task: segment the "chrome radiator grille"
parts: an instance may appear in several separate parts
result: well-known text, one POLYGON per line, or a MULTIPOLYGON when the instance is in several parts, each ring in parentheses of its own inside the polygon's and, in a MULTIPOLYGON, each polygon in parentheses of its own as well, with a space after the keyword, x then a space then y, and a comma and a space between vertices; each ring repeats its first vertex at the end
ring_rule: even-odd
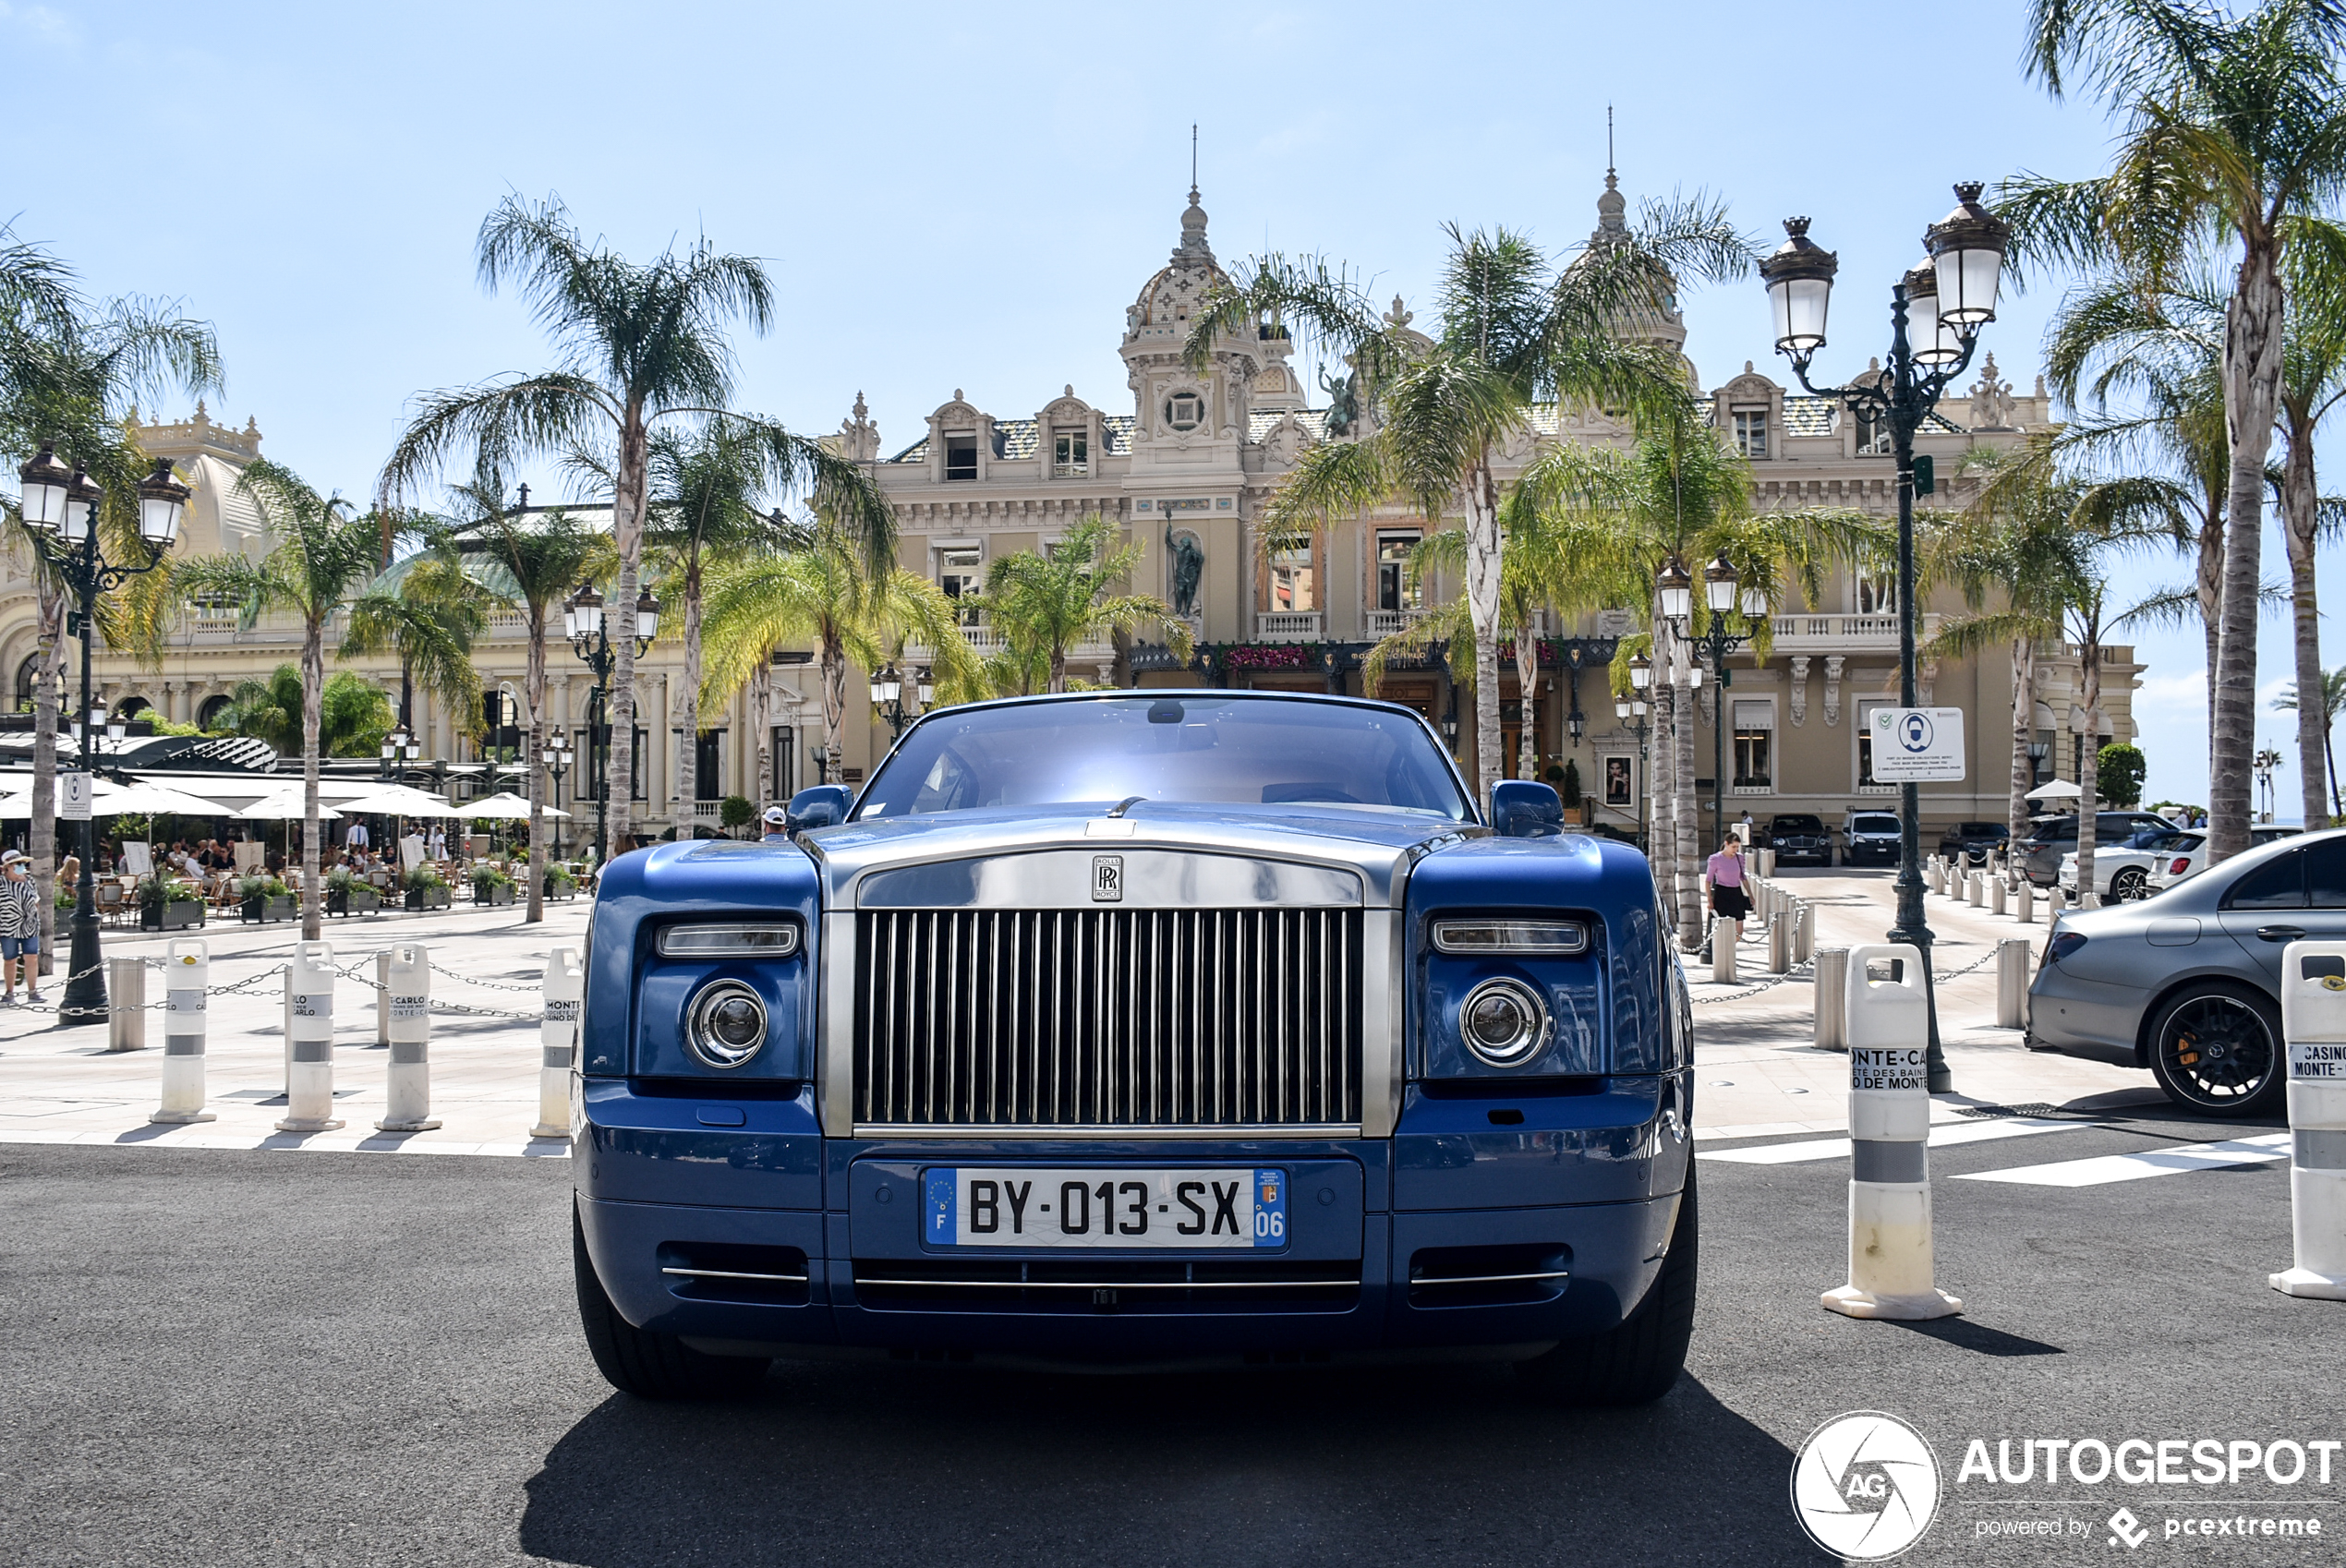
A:
POLYGON ((855 1116, 858 1123, 931 1127, 1196 1128, 1352 1125, 1360 1119, 1362 918, 1354 910, 884 911, 857 915, 855 1116))

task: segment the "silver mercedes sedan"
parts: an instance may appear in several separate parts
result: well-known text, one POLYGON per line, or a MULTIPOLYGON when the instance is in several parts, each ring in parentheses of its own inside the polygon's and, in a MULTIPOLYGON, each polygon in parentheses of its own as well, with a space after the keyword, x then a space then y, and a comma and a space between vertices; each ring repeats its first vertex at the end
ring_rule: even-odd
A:
POLYGON ((2298 939, 2346 939, 2346 828, 2270 841, 2141 901, 2063 914, 2055 920, 2031 989, 2027 1044, 2033 1049, 2055 1050, 2149 1069, 2165 1094, 2183 1107, 2209 1115, 2253 1116, 2279 1111, 2287 1079, 2278 990, 2286 944, 2298 939))

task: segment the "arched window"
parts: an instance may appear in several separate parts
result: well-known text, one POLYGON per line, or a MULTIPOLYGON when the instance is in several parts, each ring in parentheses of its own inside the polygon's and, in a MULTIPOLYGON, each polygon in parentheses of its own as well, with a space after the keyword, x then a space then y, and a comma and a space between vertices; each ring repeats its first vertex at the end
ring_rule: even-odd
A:
POLYGON ((213 731, 222 726, 232 705, 232 699, 224 694, 216 694, 203 701, 198 710, 198 725, 200 730, 206 732, 213 731))
POLYGON ((151 703, 147 699, 138 696, 130 696, 122 700, 115 708, 115 716, 125 722, 143 717, 150 717, 153 711, 151 703))
POLYGON ((17 673, 15 689, 16 711, 30 711, 34 708, 35 690, 35 677, 39 662, 38 654, 26 658, 20 665, 17 673))

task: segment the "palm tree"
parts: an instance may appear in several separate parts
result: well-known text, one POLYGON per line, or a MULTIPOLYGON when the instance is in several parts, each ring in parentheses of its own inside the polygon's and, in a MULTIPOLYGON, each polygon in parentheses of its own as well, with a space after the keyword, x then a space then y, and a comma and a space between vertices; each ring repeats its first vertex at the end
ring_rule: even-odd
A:
POLYGON ((1504 552, 1502 451, 1530 437, 1534 406, 1547 400, 1618 410, 1639 429, 1679 416, 1688 404, 1687 377, 1676 349, 1653 334, 1683 274, 1733 278, 1747 270, 1752 251, 1717 207, 1699 199, 1682 207, 1649 207, 1637 228, 1606 229, 1567 266, 1557 270, 1526 237, 1503 229, 1468 234, 1455 226, 1441 287, 1439 340, 1412 332, 1397 309, 1385 319, 1345 272, 1266 255, 1243 267, 1238 283, 1215 286, 1202 304, 1185 349, 1191 365, 1203 368, 1218 338, 1275 316, 1317 338, 1331 356, 1352 364, 1364 389, 1364 435, 1308 449, 1271 500, 1258 525, 1258 545, 1266 555, 1301 544, 1325 517, 1401 501, 1437 525, 1462 506, 1467 528, 1464 590, 1473 625, 1477 762, 1484 799, 1499 776, 1501 743, 1497 664, 1504 552))
MULTIPOLYGON (((509 196, 485 219, 476 246, 480 278, 491 289, 514 281, 562 352, 561 368, 519 379, 427 393, 383 469, 378 488, 386 509, 462 450, 490 469, 510 473, 529 456, 608 452, 619 585, 611 600, 614 657, 610 719, 622 736, 635 725, 635 608, 640 587, 653 433, 725 416, 761 449, 770 470, 825 507, 876 566, 893 558, 893 508, 868 472, 772 422, 728 412, 734 368, 723 324, 737 316, 763 333, 773 314, 772 286, 756 259, 716 252, 705 240, 639 265, 583 236, 557 198, 535 204, 509 196)), ((611 760, 611 813, 606 856, 628 848, 633 750, 623 744, 611 760)))
POLYGON ((274 546, 258 561, 227 554, 186 563, 177 574, 183 589, 241 600, 247 628, 271 609, 298 615, 303 630, 301 739, 304 776, 304 939, 318 939, 324 900, 320 869, 319 764, 324 672, 324 634, 328 622, 377 573, 382 520, 358 514, 337 495, 322 496, 292 471, 264 458, 248 464, 237 480, 237 490, 254 504, 274 546))
MULTIPOLYGON (((326 681, 320 698, 319 750, 321 756, 373 756, 396 720, 389 699, 377 683, 355 671, 340 670, 326 681)), ((231 691, 229 706, 221 722, 225 731, 261 740, 283 754, 301 748, 305 684, 299 665, 288 663, 277 666, 269 676, 244 679, 231 691)))
POLYGON ((847 669, 851 661, 867 670, 878 669, 889 648, 910 641, 927 645, 937 664, 939 688, 974 686, 979 679, 973 654, 961 632, 958 605, 929 579, 891 564, 876 573, 855 541, 834 523, 825 518, 805 548, 777 555, 756 556, 720 566, 709 578, 705 632, 707 661, 700 699, 708 706, 721 706, 744 688, 780 644, 813 641, 821 675, 828 774, 835 779, 840 768, 847 669))
MULTIPOLYGON (((711 561, 804 545, 809 531, 787 518, 778 505, 762 513, 756 504, 775 481, 788 478, 771 472, 764 445, 733 419, 713 419, 688 435, 661 431, 650 445, 651 491, 647 520, 647 546, 668 568, 662 592, 681 608, 684 713, 676 738, 675 777, 679 781, 679 837, 684 836, 700 721, 700 689, 704 664, 703 626, 707 573, 711 561)), ((762 715, 757 716, 758 777, 769 777, 768 728, 762 715)))
POLYGON ((444 551, 423 550, 393 564, 350 602, 341 657, 356 657, 392 652, 400 662, 397 721, 414 734, 413 696, 418 681, 466 732, 476 732, 482 723, 480 679, 474 663, 474 645, 488 627, 487 594, 444 551))
MULTIPOLYGON (((550 613, 577 583, 609 572, 615 563, 611 541, 557 509, 535 516, 493 510, 456 528, 450 539, 487 595, 522 612, 527 646, 524 692, 529 721, 524 764, 528 802, 529 874, 525 923, 542 922, 548 836, 544 830, 545 778, 543 768, 547 674, 547 645, 550 613)), ((502 484, 491 478, 478 493, 502 494, 502 484)))
MULTIPOLYGON (((2316 440, 2324 420, 2346 395, 2346 301, 2322 279, 2294 291, 2285 340, 2279 422, 2286 440, 2279 502, 2291 576, 2296 688, 2321 691, 2326 680, 2321 653, 2316 551, 2323 528, 2323 508, 2316 476, 2316 440)), ((2298 748, 2304 828, 2312 830, 2329 826, 2330 816, 2323 811, 2328 717, 2308 705, 2298 711, 2298 748)))
MULTIPOLYGON (((103 485, 107 497, 100 528, 122 559, 144 559, 137 538, 135 507, 125 506, 151 465, 128 435, 128 422, 140 397, 217 391, 222 381, 216 338, 210 325, 184 318, 172 304, 131 296, 91 304, 78 291, 71 270, 0 225, 0 449, 12 467, 46 441, 103 485)), ((25 532, 33 557, 38 634, 34 681, 34 739, 29 841, 39 894, 44 959, 54 951, 54 794, 60 698, 67 655, 67 594, 58 541, 38 530, 25 532)), ((155 603, 167 569, 134 582, 155 603)), ((115 609, 106 603, 100 622, 118 646, 115 609)))
POLYGON ((2346 38, 2346 10, 2331 0, 2269 0, 2240 16, 2187 0, 2034 0, 2030 20, 2029 69, 2058 98, 2072 70, 2083 77, 2124 122, 2109 175, 2069 183, 2022 174, 2002 186, 1999 210, 2013 227, 2016 257, 2115 270, 2157 293, 2191 264, 2209 235, 2237 243, 2239 262, 2227 302, 2222 368, 2230 455, 2224 573, 2211 736, 2209 859, 2212 864, 2248 848, 2264 486, 2284 378, 2287 253, 2346 254, 2346 231, 2324 213, 2346 180, 2346 103, 2337 91, 2337 55, 2346 38))
POLYGON ((1138 543, 1113 547, 1111 525, 1095 513, 1082 518, 1045 551, 1018 551, 995 559, 974 607, 1003 637, 1018 669, 1041 668, 1047 692, 1065 692, 1068 648, 1154 626, 1163 628, 1177 656, 1185 659, 1191 651, 1190 629, 1160 597, 1118 593, 1113 590, 1129 578, 1143 551, 1138 543))
MULTIPOLYGON (((2346 709, 2346 665, 2337 669, 2324 671, 2320 682, 2321 702, 2318 716, 2321 753, 2326 764, 2332 818, 2346 821, 2346 800, 2342 800, 2330 734, 2338 715, 2346 709)), ((2301 712, 2301 736, 2304 718, 2297 694, 2302 688, 2292 682, 2273 701, 2275 710, 2301 712)), ((2309 827, 2315 814, 2309 808, 2305 813, 2309 827)))

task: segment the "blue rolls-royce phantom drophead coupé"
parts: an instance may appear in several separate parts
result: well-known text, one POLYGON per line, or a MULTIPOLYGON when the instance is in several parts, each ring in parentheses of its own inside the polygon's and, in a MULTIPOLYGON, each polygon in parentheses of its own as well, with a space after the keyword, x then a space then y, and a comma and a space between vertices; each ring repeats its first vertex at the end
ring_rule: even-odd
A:
POLYGON ((1127 1366, 1287 1364, 1403 1354, 1502 1357, 1555 1399, 1621 1404, 1658 1397, 1684 1362, 1697 1285, 1690 1014, 1646 861, 1629 847, 1567 831, 1547 785, 1502 782, 1488 823, 1429 725, 1409 708, 1352 699, 1215 690, 1087 694, 948 707, 920 718, 861 791, 808 790, 792 802, 793 842, 682 842, 611 862, 597 897, 574 1104, 575 1279, 587 1342, 614 1386, 650 1397, 713 1393, 756 1379, 772 1357, 854 1350, 903 1358, 1127 1366))

